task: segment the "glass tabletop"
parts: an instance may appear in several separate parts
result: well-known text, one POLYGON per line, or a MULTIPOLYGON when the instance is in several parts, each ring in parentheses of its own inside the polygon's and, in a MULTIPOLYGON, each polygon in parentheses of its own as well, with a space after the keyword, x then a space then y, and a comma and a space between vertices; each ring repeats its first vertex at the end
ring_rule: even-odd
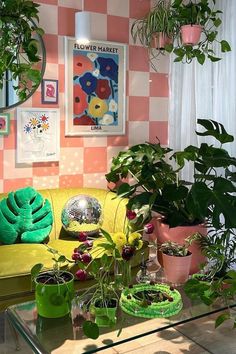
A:
MULTIPOLYGON (((119 310, 117 324, 111 328, 101 328, 99 338, 95 340, 90 339, 84 336, 82 328, 83 317, 75 313, 76 309, 72 307, 72 313, 65 317, 54 319, 49 319, 38 316, 35 302, 33 301, 11 306, 6 311, 6 315, 11 324, 13 325, 35 353, 45 354, 50 353, 56 348, 60 348, 64 352, 68 352, 89 353, 94 353, 130 341, 179 325, 220 311, 227 308, 223 303, 220 303, 209 306, 198 302, 192 301, 186 296, 182 288, 177 287, 182 296, 183 304, 183 308, 178 314, 168 318, 160 318, 148 319, 131 316, 119 310), (77 317, 76 324, 73 318, 77 317)), ((236 306, 236 302, 230 305, 231 308, 236 306)))

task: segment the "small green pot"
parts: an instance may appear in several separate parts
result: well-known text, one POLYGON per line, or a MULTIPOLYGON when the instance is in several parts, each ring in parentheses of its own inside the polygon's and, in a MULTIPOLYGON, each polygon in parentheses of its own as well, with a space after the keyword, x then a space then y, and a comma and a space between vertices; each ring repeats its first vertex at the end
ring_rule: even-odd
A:
POLYGON ((43 282, 39 280, 46 279, 50 274, 51 278, 53 273, 49 272, 40 273, 36 279, 35 296, 38 313, 40 316, 48 318, 57 318, 65 316, 71 311, 71 301, 74 296, 74 276, 70 273, 65 271, 61 271, 61 276, 66 278, 65 282, 58 284, 48 284, 47 281, 43 282))
POLYGON ((117 305, 117 301, 116 299, 112 299, 113 302, 114 300, 114 306, 110 307, 97 307, 95 301, 94 307, 95 319, 95 323, 100 327, 108 327, 113 326, 116 322, 117 318, 116 317, 117 305))

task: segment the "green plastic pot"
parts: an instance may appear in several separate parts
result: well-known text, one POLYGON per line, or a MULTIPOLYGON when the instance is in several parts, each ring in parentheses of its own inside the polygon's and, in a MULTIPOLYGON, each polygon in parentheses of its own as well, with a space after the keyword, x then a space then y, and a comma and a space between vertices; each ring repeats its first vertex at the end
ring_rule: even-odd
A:
POLYGON ((65 282, 58 284, 49 284, 46 282, 39 282, 43 279, 49 275, 52 277, 52 273, 48 272, 40 273, 35 280, 36 285, 35 290, 35 297, 38 314, 43 317, 50 318, 59 318, 67 315, 71 310, 71 301, 74 296, 74 276, 70 273, 65 271, 61 271, 61 276, 66 278, 65 282))
POLYGON ((116 319, 117 304, 117 300, 115 299, 111 299, 115 302, 115 306, 113 307, 96 307, 96 301, 94 305, 95 323, 100 327, 108 327, 112 326, 116 323, 117 317, 116 319))

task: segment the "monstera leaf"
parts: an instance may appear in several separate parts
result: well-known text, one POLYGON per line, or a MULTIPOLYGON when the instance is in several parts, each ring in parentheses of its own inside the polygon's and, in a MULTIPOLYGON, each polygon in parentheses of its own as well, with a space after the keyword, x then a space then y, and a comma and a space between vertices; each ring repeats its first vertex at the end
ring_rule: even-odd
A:
POLYGON ((25 187, 27 188, 20 189, 15 192, 10 192, 7 197, 0 201, 0 241, 4 244, 12 244, 16 242, 33 243, 40 243, 48 236, 51 230, 53 221, 51 206, 48 200, 44 200, 41 194, 31 187, 25 187))

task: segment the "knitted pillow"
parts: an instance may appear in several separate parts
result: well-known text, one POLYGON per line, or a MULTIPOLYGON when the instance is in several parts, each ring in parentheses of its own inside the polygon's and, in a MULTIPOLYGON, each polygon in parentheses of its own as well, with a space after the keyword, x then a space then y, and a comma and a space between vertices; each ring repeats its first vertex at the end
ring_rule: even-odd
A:
POLYGON ((51 230, 53 221, 51 206, 48 200, 44 200, 41 194, 31 187, 25 187, 27 188, 20 189, 15 192, 10 192, 7 197, 0 201, 0 241, 4 244, 12 244, 16 242, 31 243, 41 243, 47 238, 51 230))

